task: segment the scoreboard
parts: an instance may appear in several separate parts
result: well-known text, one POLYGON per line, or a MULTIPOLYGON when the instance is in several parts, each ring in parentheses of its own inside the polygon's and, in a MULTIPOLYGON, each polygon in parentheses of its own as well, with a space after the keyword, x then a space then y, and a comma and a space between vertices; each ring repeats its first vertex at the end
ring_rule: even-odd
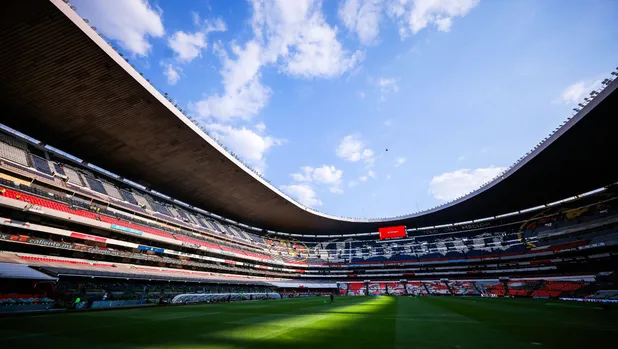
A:
POLYGON ((407 237, 406 227, 404 226, 394 226, 392 227, 387 227, 379 228, 379 234, 380 240, 390 239, 394 239, 403 238, 407 237))

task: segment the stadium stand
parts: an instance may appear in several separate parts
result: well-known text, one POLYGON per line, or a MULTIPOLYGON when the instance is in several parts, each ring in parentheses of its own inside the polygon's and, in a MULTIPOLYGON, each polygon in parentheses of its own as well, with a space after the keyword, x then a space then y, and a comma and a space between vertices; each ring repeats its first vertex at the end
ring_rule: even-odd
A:
POLYGON ((290 295, 310 294, 311 290, 297 288, 307 281, 337 283, 339 294, 350 296, 368 295, 534 297, 587 297, 591 299, 610 299, 616 297, 615 288, 601 288, 596 280, 598 272, 613 273, 612 263, 618 259, 618 189, 611 186, 545 207, 477 222, 416 229, 404 239, 379 241, 375 234, 340 236, 299 235, 294 237, 244 226, 140 187, 51 152, 17 136, 0 132, 0 250, 0 261, 29 266, 60 278, 124 278, 130 281, 243 283, 248 286, 261 286, 269 282, 287 282, 288 286, 280 289, 290 295))
POLYGON ((28 161, 27 154, 25 150, 15 146, 11 144, 8 144, 4 142, 0 142, 0 156, 4 159, 12 161, 16 163, 24 166, 28 166, 28 161))

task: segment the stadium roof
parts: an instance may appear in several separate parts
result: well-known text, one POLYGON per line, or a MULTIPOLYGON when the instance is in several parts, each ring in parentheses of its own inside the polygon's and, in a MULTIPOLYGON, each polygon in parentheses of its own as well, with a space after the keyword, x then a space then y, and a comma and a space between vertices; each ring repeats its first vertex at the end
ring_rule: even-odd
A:
POLYGON ((33 269, 28 266, 23 264, 11 263, 0 263, 0 278, 5 279, 19 279, 34 280, 53 281, 57 281, 58 278, 50 276, 46 274, 33 269))
POLYGON ((498 179, 469 195, 434 209, 392 219, 350 219, 331 216, 303 207, 255 174, 230 155, 192 123, 83 20, 61 0, 7 1, 0 16, 0 100, 2 104, 1 122, 41 141, 159 192, 208 211, 244 224, 280 232, 314 234, 356 233, 377 231, 379 226, 404 225, 411 227, 425 227, 485 218, 537 206, 589 191, 618 181, 617 168, 613 162, 618 143, 615 132, 618 121, 615 115, 618 108, 617 79, 612 83, 563 126, 498 179))

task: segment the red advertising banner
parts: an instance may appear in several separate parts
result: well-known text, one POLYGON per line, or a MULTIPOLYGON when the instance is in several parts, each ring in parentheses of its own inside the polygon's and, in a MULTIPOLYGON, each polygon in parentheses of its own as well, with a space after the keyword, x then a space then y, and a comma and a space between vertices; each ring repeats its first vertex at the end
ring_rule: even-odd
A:
POLYGON ((70 236, 76 238, 81 239, 94 241, 101 242, 106 242, 106 238, 98 237, 80 233, 72 232, 70 236))
POLYGON ((379 232, 380 240, 389 239, 401 238, 405 238, 407 235, 405 228, 405 226, 395 226, 393 227, 389 227, 379 228, 379 232))

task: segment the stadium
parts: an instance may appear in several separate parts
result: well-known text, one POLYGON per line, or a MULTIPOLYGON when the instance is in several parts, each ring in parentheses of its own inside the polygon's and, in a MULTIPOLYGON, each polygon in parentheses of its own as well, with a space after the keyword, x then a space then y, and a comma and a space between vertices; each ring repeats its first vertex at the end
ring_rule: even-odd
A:
POLYGON ((339 218, 301 205, 268 182, 219 145, 144 77, 66 2, 59 0, 6 2, 1 15, 0 94, 2 105, 0 141, 0 338, 3 348, 218 348, 533 348, 592 348, 610 346, 618 332, 618 283, 618 169, 612 161, 618 140, 613 134, 618 127, 618 70, 604 80, 560 127, 496 178, 471 193, 443 205, 409 215, 382 219, 339 218))

